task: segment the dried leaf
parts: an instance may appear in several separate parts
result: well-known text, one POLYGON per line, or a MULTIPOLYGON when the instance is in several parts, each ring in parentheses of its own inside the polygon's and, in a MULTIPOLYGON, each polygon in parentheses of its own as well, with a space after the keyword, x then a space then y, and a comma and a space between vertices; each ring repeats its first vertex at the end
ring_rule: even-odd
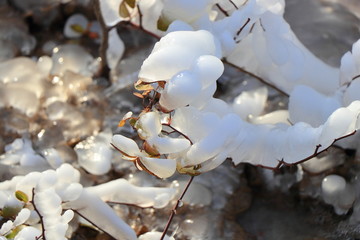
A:
POLYGON ((125 125, 126 121, 126 119, 124 119, 120 121, 118 125, 118 127, 123 127, 125 125))
POLYGON ((128 9, 127 8, 125 1, 121 3, 119 7, 119 12, 120 16, 124 18, 128 18, 130 17, 130 13, 128 9))
POLYGON ((144 96, 141 94, 137 92, 135 92, 132 94, 142 99, 144 99, 144 96))
POLYGON ((137 89, 139 91, 150 91, 154 89, 150 83, 147 83, 143 82, 140 78, 134 85, 135 89, 137 89))
POLYGON ((124 0, 128 5, 129 7, 134 8, 135 6, 136 0, 124 0))

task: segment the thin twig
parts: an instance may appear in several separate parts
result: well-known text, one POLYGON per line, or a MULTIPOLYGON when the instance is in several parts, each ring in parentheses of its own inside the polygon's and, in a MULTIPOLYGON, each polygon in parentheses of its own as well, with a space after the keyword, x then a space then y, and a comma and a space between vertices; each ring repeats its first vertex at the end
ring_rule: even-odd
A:
POLYGON ((175 215, 177 210, 179 207, 180 203, 181 203, 184 196, 191 184, 193 180, 194 176, 191 176, 189 180, 180 197, 177 201, 174 207, 171 212, 171 215, 170 215, 167 223, 160 239, 161 240, 163 240, 168 230, 175 215))
POLYGON ((134 207, 142 209, 154 209, 154 207, 153 206, 145 207, 144 207, 134 204, 122 202, 110 201, 106 201, 107 204, 112 205, 122 205, 130 207, 134 207))
MULTIPOLYGON (((166 126, 172 129, 174 131, 170 133, 172 133, 175 132, 179 134, 185 138, 189 141, 192 146, 193 144, 193 143, 190 138, 180 131, 175 128, 169 124, 165 123, 161 124, 165 126, 166 126)), ((164 132, 166 132, 165 130, 164 132)))
POLYGON ((351 79, 354 80, 358 78, 360 78, 360 74, 355 76, 351 79))
POLYGON ((233 8, 238 9, 237 5, 231 0, 227 0, 235 7, 233 8))
POLYGON ((246 26, 250 21, 250 18, 247 18, 247 20, 244 25, 240 28, 236 34, 236 36, 239 36, 240 34, 246 26))
POLYGON ((216 3, 218 4, 215 4, 218 9, 227 17, 229 16, 229 15, 226 10, 223 9, 220 5, 221 4, 216 3))
POLYGON ((94 11, 98 22, 99 22, 101 28, 102 34, 102 36, 100 45, 99 50, 99 55, 101 59, 100 73, 98 74, 104 76, 109 82, 110 84, 109 75, 110 70, 107 64, 106 52, 108 48, 108 41, 109 29, 106 24, 101 14, 100 5, 100 0, 93 0, 94 11))
POLYGON ((42 235, 36 238, 37 239, 41 239, 41 236, 43 240, 46 240, 45 231, 44 223, 43 221, 43 217, 40 213, 36 206, 34 199, 35 195, 35 188, 32 188, 32 199, 31 201, 33 205, 34 209, 34 210, 39 216, 42 229, 42 235))
POLYGON ((240 71, 245 73, 257 79, 266 85, 276 90, 280 93, 288 97, 289 97, 289 94, 288 94, 274 85, 268 82, 262 78, 258 76, 253 73, 249 72, 242 68, 230 62, 225 59, 223 59, 223 62, 239 70, 240 71))

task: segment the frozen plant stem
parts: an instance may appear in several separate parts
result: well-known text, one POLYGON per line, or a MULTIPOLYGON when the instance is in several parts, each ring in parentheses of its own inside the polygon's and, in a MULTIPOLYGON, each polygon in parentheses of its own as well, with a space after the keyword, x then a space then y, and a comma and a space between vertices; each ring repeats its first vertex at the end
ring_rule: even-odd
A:
POLYGON ((188 182, 181 195, 177 201, 173 209, 172 208, 171 214, 166 225, 161 237, 160 240, 163 240, 171 224, 172 220, 174 217, 179 206, 182 201, 183 198, 191 184, 193 180, 194 176, 191 176, 188 182))

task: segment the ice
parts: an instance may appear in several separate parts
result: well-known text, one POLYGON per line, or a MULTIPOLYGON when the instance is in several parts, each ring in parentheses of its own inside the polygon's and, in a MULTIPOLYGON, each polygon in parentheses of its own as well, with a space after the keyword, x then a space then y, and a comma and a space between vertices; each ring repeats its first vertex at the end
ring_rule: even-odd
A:
POLYGON ((64 162, 59 154, 56 149, 52 148, 48 149, 44 149, 42 152, 43 155, 51 167, 55 169, 59 167, 60 165, 64 163, 64 162))
POLYGON ((341 100, 333 96, 327 96, 315 91, 315 90, 306 86, 300 86, 295 87, 289 100, 289 109, 290 121, 293 123, 300 122, 304 122, 308 123, 314 127, 317 127, 325 122, 328 117, 337 109, 341 106, 341 100))
POLYGON ((141 157, 140 159, 142 166, 141 164, 140 168, 145 168, 144 170, 148 171, 151 174, 156 176, 160 178, 167 178, 171 176, 175 173, 176 169, 176 161, 172 159, 170 159, 164 158, 166 159, 159 158, 141 157))
MULTIPOLYGON (((211 204, 212 200, 212 192, 206 187, 202 184, 197 182, 193 182, 186 193, 182 201, 186 204, 193 206, 201 207, 208 206, 211 204)), ((187 181, 179 181, 178 184, 178 193, 182 192, 185 187, 187 183, 187 181)))
POLYGON ((105 174, 110 170, 111 166, 112 151, 110 144, 112 133, 108 131, 104 131, 99 133, 98 135, 92 136, 77 144, 74 148, 76 152, 78 157, 79 165, 92 174, 99 175, 105 174))
MULTIPOLYGON (((147 233, 140 235, 138 239, 141 240, 157 240, 161 238, 162 234, 162 232, 147 232, 147 233)), ((167 235, 165 235, 164 240, 174 240, 176 239, 167 235)))
POLYGON ((178 73, 169 80, 165 86, 164 92, 161 94, 160 103, 161 106, 168 110, 172 110, 181 107, 183 107, 191 103, 200 92, 202 87, 200 81, 199 77, 191 71, 183 71, 178 73))
POLYGON ((109 33, 108 48, 106 52, 107 63, 110 69, 114 69, 115 68, 122 57, 124 53, 125 49, 125 47, 124 43, 118 34, 116 27, 109 31, 109 33))
POLYGON ((41 235, 41 231, 38 229, 37 228, 28 226, 20 230, 18 234, 16 236, 14 240, 21 240, 32 239, 37 237, 41 235))
POLYGON ((63 137, 62 129, 59 125, 55 124, 50 124, 43 127, 46 127, 42 129, 37 133, 36 138, 36 144, 38 147, 45 148, 51 148, 55 146, 64 142, 65 142, 64 135, 63 137))
POLYGON ((216 57, 209 55, 203 55, 198 58, 193 69, 196 73, 198 73, 202 84, 202 88, 206 88, 212 84, 223 74, 224 70, 224 66, 220 59, 216 57))
POLYGON ((46 109, 46 113, 49 119, 49 120, 53 121, 53 124, 58 124, 64 129, 63 132, 64 138, 68 141, 74 141, 79 138, 83 136, 87 136, 91 134, 99 131, 99 119, 94 118, 95 113, 90 112, 91 108, 84 109, 81 111, 76 107, 67 103, 59 101, 55 101, 49 105, 46 109))
POLYGON ((151 183, 150 186, 144 186, 140 187, 132 184, 128 181, 124 179, 117 179, 103 184, 87 188, 90 192, 100 197, 105 201, 115 202, 119 203, 130 204, 134 204, 138 206, 146 208, 147 207, 162 208, 168 205, 170 201, 174 198, 176 192, 174 188, 167 188, 153 187, 151 183))
POLYGON ((32 142, 28 139, 22 139, 18 138, 12 143, 5 146, 5 154, 1 155, 0 158, 1 163, 9 165, 13 165, 18 164, 24 166, 32 166, 45 165, 47 164, 45 159, 36 153, 32 147, 32 142))
POLYGON ((344 178, 338 175, 328 175, 323 179, 321 187, 322 187, 322 195, 325 202, 334 206, 335 212, 340 215, 346 214, 353 204, 355 200, 355 194, 354 190, 352 186, 346 182, 344 178))
POLYGON ((211 224, 209 217, 205 214, 198 216, 192 216, 192 218, 188 219, 186 219, 182 222, 180 226, 182 234, 184 234, 191 237, 193 240, 197 240, 206 239, 209 237, 211 230, 209 229, 211 224))
POLYGON ((168 34, 157 43, 156 43, 152 52, 148 58, 144 61, 138 76, 144 79, 148 82, 150 82, 170 79, 172 77, 180 71, 189 69, 193 62, 202 55, 215 55, 217 48, 215 41, 211 34, 206 31, 203 30, 194 32, 190 31, 178 32, 173 32, 168 34))
POLYGON ((96 61, 85 49, 78 45, 73 45, 70 44, 66 45, 62 45, 57 47, 53 49, 53 53, 52 58, 53 62, 53 66, 50 73, 53 75, 57 75, 62 76, 67 72, 65 71, 71 71, 75 73, 81 74, 85 76, 92 76, 97 70, 97 64, 93 65, 96 61))
POLYGON ((263 87, 249 91, 244 91, 238 96, 234 99, 233 108, 235 113, 237 113, 243 120, 247 120, 250 117, 255 117, 259 116, 262 112, 264 110, 267 99, 268 91, 266 87, 263 87))
POLYGON ((118 11, 121 0, 103 0, 105 1, 100 1, 100 7, 102 14, 102 15, 107 26, 113 26, 117 23, 123 19, 119 16, 119 13, 118 11))
POLYGON ((0 86, 0 91, 1 101, 2 107, 11 107, 15 108, 19 110, 23 113, 30 117, 34 116, 35 114, 38 110, 40 104, 39 100, 36 95, 32 92, 22 88, 18 87, 5 87, 1 88, 0 86))

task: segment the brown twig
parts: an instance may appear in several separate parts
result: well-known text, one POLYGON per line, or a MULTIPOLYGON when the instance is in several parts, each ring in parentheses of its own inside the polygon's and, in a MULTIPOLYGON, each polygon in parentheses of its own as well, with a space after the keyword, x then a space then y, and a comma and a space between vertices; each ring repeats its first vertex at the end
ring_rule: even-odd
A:
MULTIPOLYGON (((169 124, 165 123, 161 124, 165 126, 166 126, 172 129, 174 131, 170 133, 172 133, 175 132, 179 134, 185 138, 189 141, 192 146, 193 144, 193 143, 190 138, 180 131, 175 128, 169 124)), ((166 132, 165 130, 164 132, 166 132)))
POLYGON ((358 78, 360 78, 360 74, 355 76, 351 79, 354 80, 358 78))
POLYGON ((218 9, 227 17, 229 16, 229 15, 226 10, 223 9, 220 5, 221 4, 216 3, 218 4, 215 4, 218 9))
POLYGON ((110 233, 106 232, 103 228, 100 227, 82 214, 76 210, 74 209, 70 209, 75 213, 90 223, 94 226, 99 229, 106 234, 111 237, 113 237, 110 233))
POLYGON ((41 235, 38 237, 36 237, 37 240, 43 238, 41 239, 46 240, 45 233, 45 229, 43 220, 43 216, 40 213, 36 206, 35 201, 34 203, 35 192, 35 188, 32 188, 32 199, 31 201, 33 205, 34 209, 34 210, 39 216, 42 229, 42 235, 41 235))
POLYGON ((237 5, 231 0, 227 0, 235 7, 233 8, 238 9, 237 5))
POLYGON ((180 197, 177 201, 173 209, 172 210, 167 223, 160 239, 161 240, 163 240, 168 230, 175 215, 177 210, 179 207, 180 203, 181 203, 184 196, 191 184, 194 178, 194 176, 191 176, 189 180, 180 197))
POLYGON ((250 21, 250 18, 247 18, 247 20, 244 25, 240 28, 236 34, 236 37, 233 38, 235 38, 240 35, 240 34, 246 26, 250 21))

